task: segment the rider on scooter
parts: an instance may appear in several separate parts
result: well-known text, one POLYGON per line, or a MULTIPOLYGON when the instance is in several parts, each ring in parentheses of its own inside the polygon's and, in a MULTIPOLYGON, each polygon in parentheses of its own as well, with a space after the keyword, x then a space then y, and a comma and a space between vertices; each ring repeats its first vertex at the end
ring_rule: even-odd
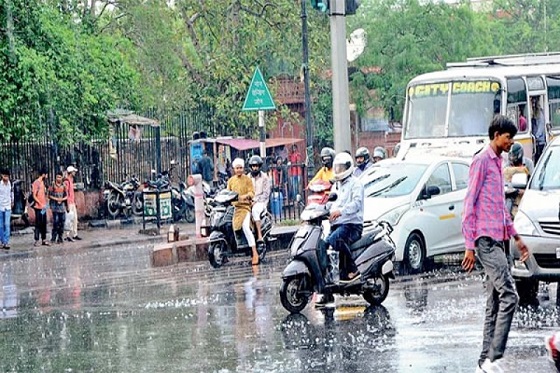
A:
POLYGON ((264 244, 261 228, 261 213, 266 210, 271 191, 271 184, 268 175, 261 170, 263 163, 261 156, 254 155, 249 159, 250 177, 255 191, 255 195, 253 199, 252 214, 257 230, 257 244, 260 245, 264 244))
POLYGON ((341 265, 341 283, 350 283, 358 280, 361 276, 351 254, 350 245, 357 241, 361 238, 363 227, 363 221, 364 189, 362 184, 357 178, 352 175, 354 169, 352 156, 346 152, 337 154, 333 161, 334 177, 336 184, 337 198, 330 208, 330 214, 329 219, 331 226, 331 231, 325 241, 335 250, 340 252, 341 265))
POLYGON ((227 182, 227 190, 233 191, 238 193, 238 201, 232 204, 235 206, 235 210, 233 218, 233 230, 236 231, 242 229, 244 233, 248 243, 252 250, 252 265, 259 265, 259 256, 256 247, 255 239, 252 232, 250 224, 251 222, 251 202, 254 195, 254 188, 250 177, 244 174, 244 161, 237 157, 232 163, 234 174, 227 182))
POLYGON ((361 175, 365 174, 365 171, 370 168, 373 164, 370 160, 370 155, 369 150, 365 147, 361 147, 357 149, 355 154, 356 166, 353 173, 354 176, 359 178, 361 175))
POLYGON ((329 147, 324 147, 321 151, 320 158, 321 156, 321 162, 323 166, 319 170, 309 183, 310 184, 317 180, 329 181, 333 180, 334 176, 333 167, 333 160, 336 154, 334 150, 329 147))

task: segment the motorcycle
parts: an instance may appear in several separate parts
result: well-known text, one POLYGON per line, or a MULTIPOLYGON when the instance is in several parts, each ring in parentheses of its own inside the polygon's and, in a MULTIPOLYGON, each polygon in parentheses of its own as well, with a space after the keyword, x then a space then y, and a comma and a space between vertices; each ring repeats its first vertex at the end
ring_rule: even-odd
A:
MULTIPOLYGON (((208 240, 208 256, 210 263, 214 268, 218 268, 227 262, 229 256, 251 255, 251 249, 242 230, 236 231, 233 230, 233 218, 235 207, 231 204, 238 200, 238 193, 227 190, 223 190, 217 194, 213 200, 214 204, 210 217, 210 234, 208 240)), ((263 211, 261 218, 261 228, 264 244, 257 246, 260 262, 264 260, 267 251, 273 239, 270 234, 272 229, 272 217, 268 211, 263 211)), ((256 238, 256 228, 252 226, 253 232, 256 238)))
MULTIPOLYGON (((394 279, 393 264, 395 249, 395 245, 389 235, 392 231, 391 225, 386 222, 367 222, 364 226, 364 232, 359 240, 350 246, 353 258, 361 274, 359 281, 348 283, 341 283, 338 279, 338 253, 333 250, 327 250, 327 245, 322 238, 324 234, 322 222, 328 219, 329 213, 329 204, 323 205, 314 204, 307 206, 301 214, 301 220, 307 223, 299 229, 293 239, 290 248, 291 260, 282 273, 282 284, 280 290, 280 297, 283 307, 291 313, 297 313, 305 308, 314 292, 325 294, 339 294, 344 296, 352 294, 362 295, 366 301, 372 305, 380 305, 388 295, 390 278, 394 279)), ((331 193, 330 201, 336 199, 336 193, 331 193)))
POLYGON ((106 182, 103 196, 105 202, 108 215, 114 219, 123 213, 129 217, 131 213, 137 216, 142 216, 143 212, 143 198, 142 193, 139 189, 140 185, 139 181, 134 175, 131 179, 119 184, 109 181, 106 182))
POLYGON ((313 203, 317 204, 321 204, 323 205, 327 203, 332 184, 331 182, 322 180, 315 180, 308 185, 308 189, 310 192, 307 198, 307 205, 313 204, 313 203))
POLYGON ((173 186, 171 190, 172 198, 173 218, 175 222, 185 219, 189 223, 193 223, 195 220, 195 208, 194 195, 188 192, 188 189, 185 182, 181 181, 180 180, 178 188, 173 186))

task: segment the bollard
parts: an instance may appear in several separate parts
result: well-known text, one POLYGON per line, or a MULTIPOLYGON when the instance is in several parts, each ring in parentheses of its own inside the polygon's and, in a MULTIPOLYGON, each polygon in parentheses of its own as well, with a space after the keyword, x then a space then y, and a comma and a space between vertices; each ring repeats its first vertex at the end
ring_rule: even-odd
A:
POLYGON ((192 184, 194 187, 194 194, 195 216, 195 231, 198 238, 202 237, 201 230, 203 224, 204 216, 204 196, 202 182, 202 176, 199 174, 195 174, 188 177, 192 178, 192 184))
POLYGON ((175 229, 173 224, 171 224, 168 231, 167 236, 167 242, 172 242, 176 241, 175 236, 175 229))

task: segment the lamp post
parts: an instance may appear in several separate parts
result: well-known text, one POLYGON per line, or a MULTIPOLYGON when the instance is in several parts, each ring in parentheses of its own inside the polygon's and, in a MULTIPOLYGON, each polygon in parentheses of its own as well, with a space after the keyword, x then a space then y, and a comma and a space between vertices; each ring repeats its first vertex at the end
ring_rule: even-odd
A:
POLYGON ((306 156, 307 174, 312 176, 314 171, 313 152, 313 132, 311 112, 311 104, 309 82, 309 61, 308 36, 306 2, 308 0, 300 0, 301 6, 302 34, 302 50, 303 60, 302 64, 304 84, 304 105, 306 129, 306 156))

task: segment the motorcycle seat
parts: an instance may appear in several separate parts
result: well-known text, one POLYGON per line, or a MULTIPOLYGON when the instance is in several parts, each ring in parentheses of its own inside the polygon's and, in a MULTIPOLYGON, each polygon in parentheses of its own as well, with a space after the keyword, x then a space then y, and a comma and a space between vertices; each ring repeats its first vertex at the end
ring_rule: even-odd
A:
POLYGON ((362 237, 357 241, 350 245, 350 251, 355 251, 361 249, 370 245, 375 242, 375 238, 381 229, 381 228, 377 229, 376 227, 376 229, 372 231, 362 235, 362 237))

